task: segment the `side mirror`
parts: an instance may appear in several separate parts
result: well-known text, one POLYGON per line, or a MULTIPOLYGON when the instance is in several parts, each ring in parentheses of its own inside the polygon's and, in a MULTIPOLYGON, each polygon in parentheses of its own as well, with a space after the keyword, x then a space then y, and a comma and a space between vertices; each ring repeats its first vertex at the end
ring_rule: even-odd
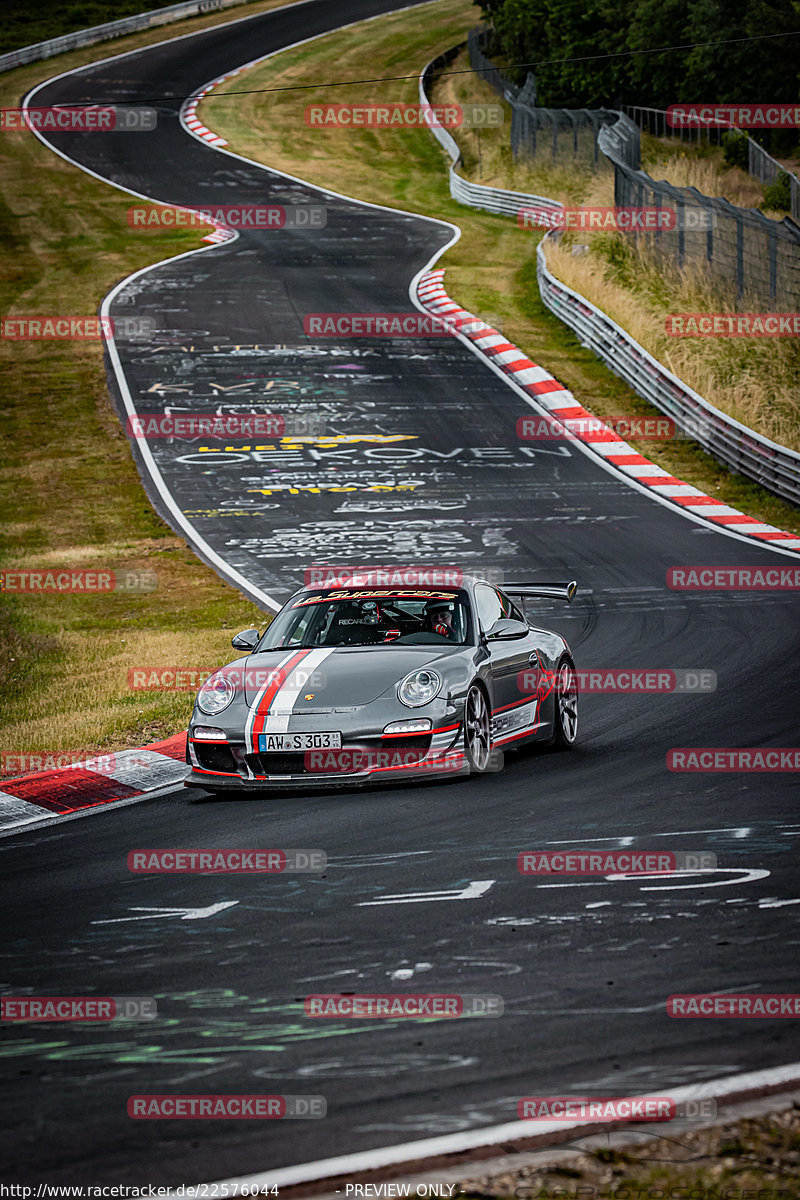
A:
POLYGON ((487 641, 506 640, 512 640, 526 637, 529 632, 527 624, 512 618, 499 618, 485 636, 487 641))
POLYGON ((258 629, 248 629, 234 636, 231 643, 234 648, 242 651, 251 652, 259 642, 261 636, 258 629))

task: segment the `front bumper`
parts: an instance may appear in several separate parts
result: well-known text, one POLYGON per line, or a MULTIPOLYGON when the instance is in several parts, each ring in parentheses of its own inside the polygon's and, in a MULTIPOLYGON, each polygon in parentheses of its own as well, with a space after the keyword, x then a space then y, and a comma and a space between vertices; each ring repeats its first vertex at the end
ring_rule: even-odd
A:
POLYGON ((410 780, 435 779, 447 780, 467 776, 471 772, 462 751, 457 751, 433 764, 422 761, 418 764, 389 769, 380 767, 356 772, 309 773, 280 775, 276 774, 246 778, 240 775, 224 775, 193 768, 183 782, 183 787, 195 787, 219 791, 264 793, 279 790, 311 790, 315 791, 341 789, 372 784, 389 785, 410 780))
MULTIPOLYGON (((429 734, 383 736, 382 729, 398 716, 395 710, 388 713, 378 729, 365 730, 361 720, 342 730, 341 750, 268 753, 255 752, 244 740, 229 733, 227 742, 196 741, 192 736, 195 721, 190 725, 187 758, 192 769, 183 786, 236 791, 271 791, 277 789, 321 789, 422 778, 452 778, 470 773, 463 751, 463 729, 461 708, 450 703, 434 702, 438 711, 424 713, 432 719, 433 727, 429 734)), ((318 732, 312 727, 319 722, 306 717, 302 722, 293 722, 291 732, 318 732)))

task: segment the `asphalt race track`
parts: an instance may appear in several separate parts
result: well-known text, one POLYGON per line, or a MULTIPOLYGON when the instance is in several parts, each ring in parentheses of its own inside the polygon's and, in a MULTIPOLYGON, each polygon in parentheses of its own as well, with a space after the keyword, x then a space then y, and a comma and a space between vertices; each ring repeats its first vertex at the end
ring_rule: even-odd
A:
MULTIPOLYGON (((186 134, 176 117, 183 98, 228 69, 313 34, 394 7, 384 2, 310 2, 100 64, 46 85, 34 103, 158 101, 159 127, 152 134, 54 135, 56 148, 124 188, 165 203, 325 203, 325 230, 256 232, 153 269, 116 292, 111 314, 156 317, 160 339, 119 345, 122 369, 139 412, 217 409, 321 413, 340 445, 204 452, 177 442, 151 443, 161 476, 184 516, 175 528, 280 603, 312 562, 425 562, 501 568, 508 578, 578 578, 582 592, 569 610, 543 604, 540 620, 567 635, 579 666, 704 668, 718 673, 713 694, 583 696, 581 744, 573 753, 508 755, 504 772, 476 780, 354 793, 219 801, 185 790, 0 840, 0 864, 9 898, 0 977, 4 993, 157 997, 155 1023, 9 1026, 0 1044, 5 1080, 0 1105, 6 1135, 0 1166, 7 1181, 179 1184, 231 1176, 515 1119, 519 1096, 554 1093, 636 1094, 800 1059, 796 1020, 674 1020, 665 1015, 666 996, 679 992, 797 990, 797 784, 792 774, 674 774, 664 764, 671 746, 796 746, 798 605, 789 591, 681 593, 665 588, 666 569, 681 564, 780 565, 798 561, 692 520, 634 488, 571 445, 519 443, 514 422, 531 411, 520 397, 456 339, 310 341, 302 332, 307 312, 410 312, 409 283, 453 236, 449 226, 339 199, 221 154, 186 134), (713 851, 719 872, 669 880, 540 880, 518 874, 517 853, 563 846, 713 851), (128 850, 141 847, 320 847, 330 862, 323 876, 133 876, 125 866, 128 850), (173 1092, 325 1095, 328 1117, 315 1121, 132 1121, 125 1110, 129 1095, 173 1092), (410 992, 500 994, 504 1017, 432 1021, 309 1020, 301 1002, 309 992, 410 992), (217 907, 208 915, 158 911, 217 907)), ((148 478, 153 503, 170 515, 148 478)))

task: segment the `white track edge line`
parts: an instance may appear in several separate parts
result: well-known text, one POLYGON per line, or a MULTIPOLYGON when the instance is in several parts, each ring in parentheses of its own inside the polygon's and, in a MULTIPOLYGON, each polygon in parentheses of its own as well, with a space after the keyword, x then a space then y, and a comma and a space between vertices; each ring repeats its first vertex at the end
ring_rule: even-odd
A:
MULTIPOLYGON (((683 506, 671 503, 668 499, 608 462, 578 437, 569 443, 600 466, 608 474, 638 491, 669 510, 705 528, 735 539, 753 548, 763 548, 800 560, 800 552, 781 547, 773 542, 761 542, 747 536, 738 534, 727 526, 719 525, 688 510, 683 506)), ((502 379, 540 415, 547 417, 552 416, 535 398, 503 370, 465 335, 456 330, 453 335, 472 350, 474 354, 502 379)), ((417 282, 424 271, 420 271, 412 282, 409 291, 411 300, 421 312, 430 312, 416 295, 414 289, 417 282)), ((430 262, 435 262, 449 247, 445 247, 430 262)))
MULTIPOLYGON (((220 557, 181 512, 171 495, 155 462, 146 439, 141 439, 140 450, 151 480, 164 504, 182 530, 191 533, 191 538, 222 577, 275 613, 283 606, 253 584, 220 557)), ((25 111, 38 91, 61 79, 131 55, 142 53, 174 41, 201 36, 215 29, 255 19, 266 14, 253 14, 173 38, 167 38, 144 47, 90 62, 63 72, 39 83, 25 95, 22 106, 25 111)), ((270 171, 326 194, 381 209, 385 206, 359 201, 355 198, 327 190, 299 178, 231 153, 218 146, 211 146, 202 138, 196 136, 184 122, 184 109, 198 95, 195 93, 182 104, 178 114, 180 124, 186 133, 211 149, 252 164, 262 170, 270 171)), ((218 245, 207 245, 160 261, 143 268, 124 278, 103 298, 100 315, 107 316, 110 304, 121 289, 138 278, 165 265, 195 254, 205 253, 218 249, 218 245)), ((93 171, 57 148, 32 127, 34 134, 46 148, 90 176, 120 191, 155 204, 165 202, 135 191, 93 171)), ((110 357, 126 412, 130 416, 137 414, 112 336, 107 342, 110 357)), ((425 0, 424 4, 414 4, 340 27, 347 28, 386 16, 424 6, 437 0, 425 0)), ((271 53, 268 58, 292 49, 298 45, 338 32, 338 28, 326 31, 271 53)), ((309 0, 295 0, 295 2, 266 12, 278 12, 312 2, 309 0)), ((434 221, 439 219, 396 209, 387 210, 434 221)), ((239 239, 238 231, 232 229, 234 236, 227 244, 239 239)), ((439 255, 452 244, 456 237, 441 250, 439 255)), ((208 87, 206 82, 199 90, 208 87)))
MULTIPOLYGON (((352 1175, 429 1158, 455 1154, 508 1141, 528 1139, 544 1134, 586 1128, 586 1121, 541 1121, 517 1120, 512 1122, 373 1149, 249 1175, 212 1182, 221 1184, 255 1185, 259 1187, 287 1187, 314 1181, 322 1181, 344 1175, 352 1175)), ((723 1099, 738 1092, 800 1081, 800 1061, 775 1068, 769 1068, 687 1086, 670 1089, 668 1094, 677 1101, 700 1098, 723 1099)), ((171 1189, 166 1196, 175 1196, 171 1189)))
MULTIPOLYGON (((431 270, 433 266, 461 237, 460 227, 447 220, 358 199, 349 195, 332 191, 314 183, 217 146, 212 148, 217 152, 307 186, 326 195, 344 199, 365 206, 417 217, 447 226, 454 232, 449 242, 434 253, 427 265, 418 272, 409 286, 409 296, 415 307, 422 312, 428 312, 416 293, 416 286, 421 276, 431 270)), ((750 546, 754 545, 754 539, 736 533, 728 527, 716 524, 673 503, 607 462, 578 439, 576 447, 615 479, 624 481, 627 485, 645 495, 669 510, 704 528, 723 534, 750 546)), ((211 30, 253 19, 264 14, 250 15, 201 30, 171 38, 87 64, 61 73, 39 84, 27 94, 22 107, 27 107, 31 98, 42 88, 60 79, 83 70, 148 50, 175 41, 198 36, 211 30)), ((455 335, 466 345, 540 415, 549 416, 548 412, 536 403, 533 397, 482 353, 468 337, 456 331, 455 335)), ((153 203, 161 202, 123 187, 92 171, 60 151, 40 135, 34 127, 33 132, 46 147, 79 169, 110 186, 153 203)), ((165 259, 128 277, 118 287, 144 273, 179 258, 216 249, 218 246, 205 246, 170 259, 165 259)), ((308 42, 335 33, 338 29, 324 32, 277 50, 257 61, 263 61, 308 42)), ((755 544, 769 550, 794 558, 800 558, 800 553, 764 541, 755 544)), ((196 94, 186 99, 178 114, 180 123, 189 136, 196 137, 184 123, 183 108, 196 98, 196 94)), ((393 10, 380 16, 386 16, 420 7, 426 7, 424 3, 393 10)), ((343 29, 378 19, 377 15, 339 28, 343 29)), ((287 5, 273 11, 279 11, 310 2, 310 0, 295 0, 295 4, 287 5)), ((201 84, 201 90, 214 83, 201 84)), ((195 139, 209 145, 201 137, 195 139)), ((432 3, 437 0, 426 0, 432 3)))
MULTIPOLYGON (((367 201, 323 186, 219 146, 211 147, 217 152, 260 169, 301 184, 326 196, 345 200, 360 206, 376 209, 443 225, 455 231, 455 236, 431 258, 426 270, 461 237, 460 228, 444 218, 438 218, 409 209, 399 209, 388 205, 367 201)), ((281 48, 237 68, 231 68, 231 72, 251 68, 272 58, 324 37, 374 21, 438 3, 440 0, 421 0, 421 2, 410 4, 327 30, 281 48)), ((209 89, 202 97, 196 93, 186 101, 187 106, 193 99, 198 102, 213 98, 212 92, 215 85, 227 79, 226 74, 201 85, 201 89, 209 89)), ((186 126, 186 132, 193 137, 197 136, 186 126)), ((183 125, 183 105, 179 115, 183 125)), ((197 137, 198 141, 205 143, 204 139, 197 137)))

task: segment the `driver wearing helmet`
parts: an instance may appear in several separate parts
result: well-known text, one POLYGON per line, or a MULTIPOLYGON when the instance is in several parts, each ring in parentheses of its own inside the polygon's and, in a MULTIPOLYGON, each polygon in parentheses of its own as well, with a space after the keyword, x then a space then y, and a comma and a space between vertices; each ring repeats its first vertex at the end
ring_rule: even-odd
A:
POLYGON ((454 602, 445 600, 430 601, 426 607, 425 614, 431 631, 450 640, 456 640, 456 633, 453 623, 454 602))

